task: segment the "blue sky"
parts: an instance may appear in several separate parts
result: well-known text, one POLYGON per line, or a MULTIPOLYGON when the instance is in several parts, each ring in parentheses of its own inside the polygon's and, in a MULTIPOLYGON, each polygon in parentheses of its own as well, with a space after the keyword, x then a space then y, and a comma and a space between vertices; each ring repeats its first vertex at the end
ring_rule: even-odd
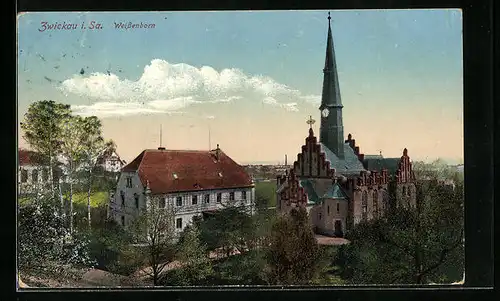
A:
MULTIPOLYGON (((66 13, 27 13, 18 17, 18 102, 20 119, 30 103, 36 100, 51 99, 75 105, 75 110, 99 116, 102 105, 111 103, 119 108, 130 105, 131 100, 149 107, 144 109, 131 105, 137 114, 102 114, 106 137, 115 140, 125 157, 133 157, 145 148, 156 146, 155 134, 160 124, 173 129, 168 140, 174 148, 200 148, 206 122, 210 120, 216 138, 226 145, 223 149, 240 161, 280 161, 284 152, 295 157, 306 135, 305 120, 310 114, 319 118, 317 104, 321 90, 327 27, 327 11, 281 11, 229 12, 66 13), (244 83, 213 97, 207 80, 208 72, 197 72, 207 65, 220 74, 224 69, 236 70, 240 73, 230 73, 230 78, 244 83), (87 24, 92 21, 102 24, 103 30, 48 30, 40 33, 41 22, 87 24), (133 129, 148 127, 148 134, 136 132, 135 143, 120 136, 118 129, 125 125, 133 129), (122 30, 114 28, 114 22, 155 24, 155 28, 122 30), (266 130, 278 128, 286 123, 292 134, 284 140, 266 130), (244 135, 238 147, 231 145, 235 138, 227 128, 244 135), (143 94, 129 95, 139 87, 149 86, 155 93, 146 89, 143 94), (171 83, 175 89, 156 93, 166 85, 161 83, 171 83), (282 145, 266 151, 262 150, 272 143, 282 145), (108 70, 115 78, 105 78, 97 74, 106 75, 108 70), (102 86, 101 90, 89 91, 96 85, 102 86), (264 84, 272 90, 258 90, 264 84), (162 112, 153 112, 149 108, 161 108, 162 112), (184 132, 181 128, 190 128, 192 132, 184 132), (85 74, 78 74, 83 67, 85 74)), ((458 161, 463 157, 462 114, 462 20, 460 10, 364 10, 360 11, 332 11, 332 27, 344 109, 345 133, 352 131, 366 153, 377 153, 380 148, 389 156, 398 156, 405 146, 418 159, 441 157, 458 161)))

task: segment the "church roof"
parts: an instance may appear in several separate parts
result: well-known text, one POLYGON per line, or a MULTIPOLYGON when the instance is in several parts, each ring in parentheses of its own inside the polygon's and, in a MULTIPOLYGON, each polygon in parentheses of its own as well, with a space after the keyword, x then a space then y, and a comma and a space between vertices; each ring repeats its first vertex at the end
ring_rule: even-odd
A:
POLYGON ((307 195, 308 200, 307 204, 315 204, 319 202, 320 200, 320 198, 318 196, 317 192, 316 192, 312 183, 309 179, 303 179, 299 181, 299 185, 303 188, 307 195))
POLYGON ((324 195, 323 198, 340 199, 348 199, 347 195, 345 193, 339 185, 340 184, 336 183, 330 187, 324 195))
POLYGON ((344 143, 344 158, 342 159, 338 158, 330 149, 320 142, 321 151, 325 153, 325 159, 330 162, 330 167, 335 169, 337 173, 344 175, 351 175, 358 174, 362 171, 365 171, 365 169, 358 157, 348 143, 344 143))
POLYGON ((218 161, 215 151, 177 150, 165 150, 147 149, 142 152, 132 161, 121 170, 124 172, 138 172, 141 182, 145 187, 149 181, 149 186, 153 194, 160 194, 184 191, 192 191, 214 189, 243 188, 253 186, 252 179, 246 172, 243 167, 239 165, 223 152, 218 149, 218 161))
POLYGON ((366 168, 367 169, 373 171, 380 171, 383 169, 387 169, 389 173, 389 174, 393 174, 397 171, 400 158, 384 158, 380 155, 366 155, 364 156, 364 160, 363 162, 366 168))

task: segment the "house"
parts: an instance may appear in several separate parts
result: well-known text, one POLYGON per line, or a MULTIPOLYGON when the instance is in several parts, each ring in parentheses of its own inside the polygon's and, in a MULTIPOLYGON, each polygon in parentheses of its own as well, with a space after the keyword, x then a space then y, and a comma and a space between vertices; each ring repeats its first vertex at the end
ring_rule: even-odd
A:
POLYGON ((49 164, 48 159, 44 158, 41 154, 30 150, 22 149, 18 149, 18 191, 19 195, 29 194, 33 192, 35 187, 50 183, 49 182, 49 164))
POLYGON ((295 207, 307 208, 311 223, 317 233, 332 236, 342 236, 356 224, 362 221, 385 217, 392 206, 416 206, 416 184, 411 161, 406 148, 400 158, 385 158, 381 155, 364 155, 350 133, 345 140, 342 113, 343 106, 341 98, 329 15, 329 22, 321 104, 319 108, 321 121, 319 142, 315 136, 312 127, 314 121, 311 116, 307 123, 310 125, 309 133, 291 168, 282 175, 277 177, 277 209, 281 214, 285 214, 295 207))
POLYGON ((116 150, 110 149, 110 150, 106 152, 101 156, 98 158, 97 163, 103 170, 108 172, 117 173, 123 168, 126 163, 125 161, 121 159, 119 155, 117 154, 116 150))
POLYGON ((251 178, 244 169, 223 152, 217 144, 217 149, 209 151, 193 150, 169 150, 161 147, 157 149, 147 149, 143 151, 132 161, 121 170, 116 189, 110 199, 109 213, 110 217, 120 224, 126 227, 140 214, 142 208, 146 208, 146 200, 150 199, 149 194, 160 200, 162 209, 168 206, 175 208, 175 227, 178 234, 197 217, 229 205, 244 206, 253 211, 255 195, 254 184, 251 178))

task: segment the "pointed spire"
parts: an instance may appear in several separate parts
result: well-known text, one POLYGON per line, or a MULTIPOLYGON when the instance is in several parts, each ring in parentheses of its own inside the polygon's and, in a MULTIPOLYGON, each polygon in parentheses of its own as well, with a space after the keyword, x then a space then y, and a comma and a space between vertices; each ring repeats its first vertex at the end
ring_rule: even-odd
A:
POLYGON ((343 107, 341 99, 334 47, 331 26, 331 17, 329 12, 328 14, 328 30, 325 63, 323 71, 324 75, 323 87, 321 105, 319 109, 321 110, 321 115, 320 142, 326 146, 341 159, 344 159, 344 144, 342 110, 343 107))

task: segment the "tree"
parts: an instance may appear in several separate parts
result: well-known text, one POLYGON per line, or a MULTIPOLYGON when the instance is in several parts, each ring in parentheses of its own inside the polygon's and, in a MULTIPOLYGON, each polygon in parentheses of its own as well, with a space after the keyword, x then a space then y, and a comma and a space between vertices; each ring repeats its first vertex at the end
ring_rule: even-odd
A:
POLYGON ((197 285, 213 273, 211 262, 209 257, 207 256, 206 247, 200 240, 200 230, 195 226, 188 226, 184 231, 182 237, 179 241, 177 253, 177 258, 181 263, 182 285, 197 285))
POLYGON ((209 250, 214 250, 220 248, 227 257, 235 247, 240 253, 245 251, 251 238, 253 229, 252 217, 246 212, 246 206, 228 206, 215 212, 203 220, 198 222, 198 227, 200 231, 201 239, 207 246, 209 250))
POLYGON ((421 284, 442 281, 447 278, 452 281, 443 269, 449 261, 462 262, 462 264, 448 269, 461 271, 453 274, 460 275, 463 268, 463 184, 459 177, 442 171, 440 167, 434 165, 421 170, 417 169, 419 176, 417 180, 416 208, 393 208, 385 220, 362 223, 355 227, 349 237, 351 244, 343 248, 343 255, 348 258, 344 262, 344 273, 353 283, 410 283, 421 284), (443 174, 454 179, 454 186, 443 182, 443 174))
POLYGON ((93 173, 96 169, 99 158, 103 156, 106 153, 114 150, 116 146, 113 141, 105 141, 102 135, 101 122, 96 116, 86 117, 82 122, 85 135, 85 138, 83 142, 83 162, 84 168, 87 174, 87 180, 88 184, 87 193, 87 217, 89 229, 91 226, 91 206, 90 201, 92 190, 93 173))
POLYGON ((166 204, 166 206, 160 206, 161 201, 160 197, 151 196, 149 189, 146 193, 146 206, 130 226, 130 229, 135 241, 142 246, 143 250, 142 255, 142 259, 149 267, 145 270, 146 274, 152 277, 154 285, 159 285, 161 275, 166 266, 173 261, 175 248, 174 242, 176 237, 174 226, 174 219, 175 213, 172 204, 166 204))
POLYGON ((25 271, 38 272, 43 269, 56 270, 60 272, 63 265, 70 264, 91 267, 94 263, 88 252, 88 240, 86 236, 79 233, 69 234, 64 226, 64 218, 60 213, 58 209, 58 200, 49 194, 39 195, 36 202, 29 202, 25 205, 19 206, 18 211, 18 256, 20 269, 25 271))
POLYGON ((302 208, 291 210, 289 215, 280 216, 273 227, 271 237, 271 243, 267 252, 267 259, 270 266, 270 274, 269 278, 275 281, 275 284, 307 284, 314 280, 318 275, 320 268, 320 255, 319 248, 310 224, 307 212, 302 208))
POLYGON ((24 117, 24 121, 19 124, 24 133, 23 137, 33 150, 38 152, 49 159, 49 177, 51 185, 52 194, 55 195, 53 167, 57 156, 61 152, 60 143, 62 122, 71 115, 70 105, 57 103, 50 100, 36 101, 30 105, 27 112, 24 117))
POLYGON ((84 118, 80 116, 69 116, 62 121, 61 140, 61 154, 64 158, 65 168, 69 184, 69 196, 70 208, 69 217, 70 215, 69 224, 70 234, 73 230, 73 222, 74 218, 73 207, 73 187, 77 178, 76 173, 83 163, 85 158, 85 144, 87 140, 88 134, 86 131, 88 127, 84 118))

